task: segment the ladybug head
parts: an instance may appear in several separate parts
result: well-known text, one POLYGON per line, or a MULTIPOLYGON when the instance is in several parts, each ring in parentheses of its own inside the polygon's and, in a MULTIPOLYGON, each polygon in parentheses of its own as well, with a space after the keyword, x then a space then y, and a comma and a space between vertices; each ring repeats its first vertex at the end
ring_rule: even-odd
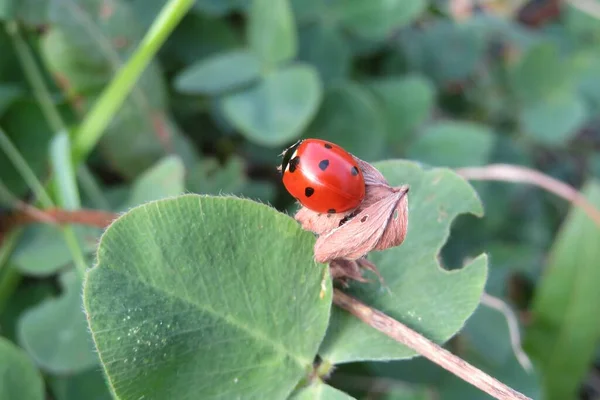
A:
POLYGON ((294 144, 283 151, 281 155, 283 157, 281 165, 278 169, 281 172, 285 171, 290 161, 296 150, 303 141, 303 139, 301 139, 294 144))

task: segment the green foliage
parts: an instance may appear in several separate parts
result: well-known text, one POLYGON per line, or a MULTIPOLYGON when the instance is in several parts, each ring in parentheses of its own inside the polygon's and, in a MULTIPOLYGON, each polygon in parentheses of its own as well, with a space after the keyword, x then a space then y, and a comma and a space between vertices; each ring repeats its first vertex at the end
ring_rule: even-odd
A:
POLYGON ((247 394, 250 388, 257 397, 280 398, 288 395, 309 368, 327 326, 332 292, 329 280, 324 280, 323 265, 315 264, 311 256, 312 235, 299 229, 294 221, 269 207, 245 200, 188 195, 179 198, 150 203, 132 210, 112 225, 103 236, 98 250, 98 265, 89 272, 84 289, 84 301, 97 347, 113 388, 121 399, 135 399, 150 393, 157 398, 199 396, 203 398, 217 398, 225 391, 235 398, 247 394), (178 379, 180 368, 196 377, 192 383, 178 379), (190 347, 199 350, 190 354, 190 347))
POLYGON ((429 126, 419 137, 413 141, 407 151, 407 155, 413 159, 420 160, 431 165, 454 167, 484 165, 489 160, 494 141, 494 137, 487 127, 470 123, 454 122, 447 122, 429 126), (438 152, 440 148, 444 149, 443 153, 438 152))
POLYGON ((376 97, 380 100, 387 126, 388 141, 398 148, 406 144, 413 135, 415 130, 428 119, 434 104, 435 89, 428 79, 418 75, 408 75, 404 77, 392 77, 374 80, 368 83, 369 88, 375 93, 376 97))
POLYGON ((438 399, 446 400, 490 398, 486 394, 439 368, 333 305, 327 267, 313 263, 314 238, 290 218, 298 206, 285 190, 277 170, 283 149, 304 137, 331 140, 380 169, 393 185, 409 184, 409 229, 403 245, 368 255, 384 279, 365 271, 366 282, 351 281, 341 289, 404 323, 508 385, 535 399, 597 397, 598 342, 596 241, 599 229, 582 210, 536 187, 506 182, 466 182, 450 169, 508 163, 528 167, 580 189, 598 207, 600 165, 600 25, 593 15, 564 1, 555 9, 537 1, 479 2, 475 11, 466 2, 430 0, 0 0, 0 321, 0 399, 51 397, 56 400, 153 398, 438 399), (39 211, 53 206, 82 212, 85 224, 28 223, 6 234, 4 229, 29 218, 52 219, 39 211), (108 230, 90 225, 90 209, 116 213, 120 217, 108 230), (511 342, 520 328, 525 334, 525 350, 535 366, 530 372, 511 342), (498 307, 515 313, 513 332, 498 307))
POLYGON ((4 338, 0 338, 0 398, 5 399, 12 399, 17 398, 25 400, 44 400, 43 381, 40 374, 24 352, 4 338))
POLYGON ((223 100, 223 111, 228 120, 250 139, 259 144, 267 146, 279 146, 290 141, 302 131, 315 113, 321 100, 321 86, 316 71, 311 66, 298 64, 267 73, 261 82, 243 91, 226 96, 223 100))
MULTIPOLYGON (((43 56, 50 71, 61 85, 77 112, 87 112, 96 100, 101 90, 110 80, 139 42, 143 33, 129 4, 122 0, 116 0, 108 6, 100 0, 50 2, 49 18, 52 28, 42 41, 43 56)), ((193 157, 186 147, 186 141, 168 115, 165 83, 158 66, 154 62, 146 70, 123 106, 116 115, 100 144, 100 149, 113 168, 129 178, 134 177, 172 149, 189 159, 193 157)))
MULTIPOLYGON (((553 245, 547 270, 541 280, 532 305, 532 323, 528 328, 526 345, 544 376, 544 389, 548 399, 562 399, 575 397, 579 384, 587 373, 590 364, 594 359, 594 352, 600 336, 600 326, 596 323, 597 305, 600 300, 596 284, 600 278, 600 269, 596 261, 600 255, 597 244, 600 237, 598 228, 582 210, 575 209, 570 212, 553 245)), ((584 189, 584 193, 591 203, 600 208, 600 185, 594 180, 587 183, 584 189)))
POLYGON ((290 400, 349 400, 354 399, 343 392, 342 392, 326 384, 320 382, 316 382, 307 387, 303 388, 296 393, 293 394, 290 398, 290 400))
POLYGON ((59 374, 79 372, 98 364, 98 359, 93 349, 93 344, 87 328, 85 316, 81 310, 80 288, 82 283, 75 273, 71 271, 61 275, 60 279, 63 292, 59 298, 49 299, 30 309, 23 314, 19 322, 18 329, 19 341, 40 367, 47 371, 59 374))
POLYGON ((235 50, 230 52, 219 54, 208 59, 192 65, 187 69, 182 72, 175 82, 175 86, 181 93, 198 94, 211 94, 216 95, 239 87, 251 82, 259 77, 260 71, 260 63, 253 53, 246 50, 235 50))
POLYGON ((249 15, 248 30, 247 34, 250 47, 259 56, 263 63, 267 67, 282 63, 291 59, 296 55, 297 49, 297 44, 296 29, 288 0, 253 0, 249 15))
MULTIPOLYGON (((383 288, 376 282, 352 287, 350 292, 358 298, 438 342, 442 343, 455 334, 477 307, 485 282, 487 272, 485 256, 480 256, 461 269, 451 272, 443 270, 436 260, 437 252, 446 239, 451 221, 459 214, 468 212, 481 215, 481 205, 475 193, 467 183, 448 170, 438 169, 424 171, 414 164, 409 162, 390 161, 374 164, 381 170, 392 185, 410 184, 409 224, 419 222, 410 226, 408 236, 402 246, 379 253, 373 253, 371 259, 378 267, 385 281, 383 288)), ((415 351, 399 344, 339 309, 334 309, 328 333, 320 349, 320 356, 332 363, 341 363, 364 360, 384 360, 408 358, 415 356, 415 351), (369 342, 369 346, 360 345, 369 342)))
POLYGON ((373 95, 360 85, 352 83, 347 83, 330 88, 326 93, 323 104, 313 122, 308 128, 305 136, 322 138, 337 143, 354 154, 360 153, 362 159, 371 160, 383 153, 385 141, 385 127, 384 118, 373 95), (369 132, 368 136, 364 132, 369 132))

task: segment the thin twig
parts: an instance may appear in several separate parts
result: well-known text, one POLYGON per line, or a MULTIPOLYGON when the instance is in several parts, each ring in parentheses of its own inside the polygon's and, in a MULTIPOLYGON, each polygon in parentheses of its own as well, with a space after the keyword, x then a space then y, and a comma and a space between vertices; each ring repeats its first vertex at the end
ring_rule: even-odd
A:
POLYGON ((88 209, 68 210, 57 208, 51 208, 43 210, 38 209, 32 206, 28 205, 26 209, 21 207, 15 212, 4 217, 8 222, 3 224, 0 220, 0 225, 12 227, 36 223, 43 223, 57 225, 75 224, 101 228, 105 228, 117 218, 119 214, 105 211, 88 209))
POLYGON ((477 180, 500 181, 522 183, 526 183, 540 187, 566 200, 579 207, 600 227, 600 211, 573 187, 567 184, 538 171, 528 168, 514 165, 504 164, 492 164, 481 167, 468 167, 456 169, 456 172, 469 180, 477 180))
POLYGON ((369 307, 338 289, 334 289, 333 303, 349 312, 364 322, 395 340, 409 347, 430 360, 440 366, 495 398, 502 400, 513 399, 522 400, 531 399, 507 386, 456 356, 399 322, 379 311, 369 307))
POLYGON ((519 328, 516 316, 508 304, 500 299, 484 292, 481 297, 481 303, 502 313, 506 319, 509 331, 511 346, 517 360, 524 369, 529 372, 532 372, 533 368, 532 364, 529 358, 522 348, 519 328))

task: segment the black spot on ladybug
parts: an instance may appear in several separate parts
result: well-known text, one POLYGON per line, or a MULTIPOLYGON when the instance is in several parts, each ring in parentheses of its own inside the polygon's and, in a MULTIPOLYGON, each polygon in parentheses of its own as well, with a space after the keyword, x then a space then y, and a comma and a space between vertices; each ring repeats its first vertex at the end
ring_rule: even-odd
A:
POLYGON ((319 168, 323 171, 324 171, 328 168, 329 164, 329 160, 326 159, 319 162, 319 168))
POLYGON ((306 187, 305 190, 305 196, 308 197, 312 196, 314 193, 314 188, 310 187, 306 187))
POLYGON ((324 143, 324 147, 328 149, 332 149, 332 146, 330 144, 326 143, 325 145, 324 143))
POLYGON ((334 209, 329 209, 328 212, 330 214, 335 214, 336 212, 336 210, 334 209))
POLYGON ((300 160, 299 156, 295 156, 289 163, 289 172, 291 173, 295 172, 300 162, 300 160))
POLYGON ((361 219, 361 223, 363 223, 367 221, 368 217, 369 216, 363 216, 361 219))
POLYGON ((351 169, 351 173, 353 176, 357 176, 359 172, 358 168, 355 166, 354 165, 351 169))

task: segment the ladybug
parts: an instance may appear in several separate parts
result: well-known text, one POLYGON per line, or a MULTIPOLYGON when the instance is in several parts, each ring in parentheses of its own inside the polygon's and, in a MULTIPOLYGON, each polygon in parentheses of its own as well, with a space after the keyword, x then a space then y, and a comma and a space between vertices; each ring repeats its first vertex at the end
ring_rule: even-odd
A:
POLYGON ((361 203, 365 196, 365 183, 363 174, 353 156, 336 144, 321 139, 305 139, 298 142, 284 151, 283 160, 281 167, 283 183, 287 191, 305 207, 318 213, 341 213, 354 209, 361 203))

